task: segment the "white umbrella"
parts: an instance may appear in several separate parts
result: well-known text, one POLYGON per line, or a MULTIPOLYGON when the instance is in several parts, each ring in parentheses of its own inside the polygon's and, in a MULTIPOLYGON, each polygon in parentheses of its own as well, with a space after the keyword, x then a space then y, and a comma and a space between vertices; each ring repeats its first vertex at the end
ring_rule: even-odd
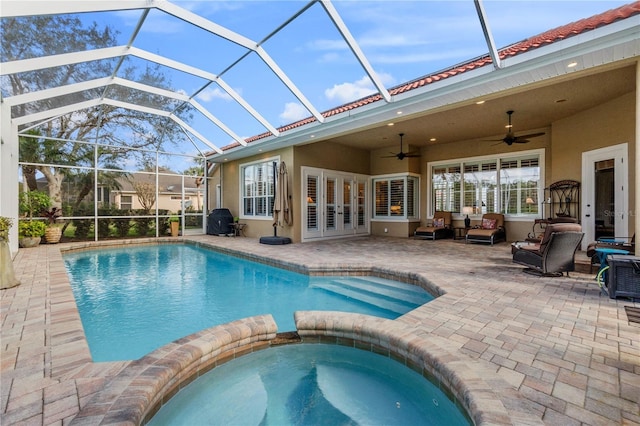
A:
POLYGON ((284 226, 284 224, 291 226, 293 222, 292 212, 289 193, 289 189, 288 174, 285 162, 281 162, 280 164, 276 188, 273 211, 274 222, 274 226, 284 226))

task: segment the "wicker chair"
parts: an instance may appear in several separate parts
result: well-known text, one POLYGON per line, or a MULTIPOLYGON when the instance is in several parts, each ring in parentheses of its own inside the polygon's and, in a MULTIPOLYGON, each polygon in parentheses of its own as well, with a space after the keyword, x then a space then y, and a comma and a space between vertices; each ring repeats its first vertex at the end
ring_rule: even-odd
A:
POLYGON ((512 244, 513 262, 519 264, 526 266, 525 272, 539 274, 547 276, 562 276, 565 271, 568 277, 569 272, 575 270, 575 254, 584 236, 580 224, 572 223, 549 224, 545 229, 545 232, 541 241, 539 244, 529 244, 520 246, 519 243, 512 244))
POLYGON ((435 240, 445 238, 451 238, 453 235, 453 230, 451 226, 452 220, 452 213, 449 211, 435 211, 432 222, 426 226, 422 227, 418 227, 414 233, 414 237, 418 238, 435 240))

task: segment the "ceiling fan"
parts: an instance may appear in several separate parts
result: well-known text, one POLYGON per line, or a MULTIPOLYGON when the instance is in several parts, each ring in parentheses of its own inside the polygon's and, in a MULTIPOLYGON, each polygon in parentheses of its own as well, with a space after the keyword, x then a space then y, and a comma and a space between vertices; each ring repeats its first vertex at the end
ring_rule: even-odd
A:
POLYGON ((541 136, 545 134, 544 132, 530 134, 518 136, 515 136, 511 122, 511 117, 514 112, 512 109, 506 112, 508 115, 508 131, 505 137, 501 139, 491 140, 489 141, 496 141, 503 142, 510 146, 515 143, 527 143, 529 142, 528 138, 531 138, 541 136))
POLYGON ((411 157, 420 157, 420 153, 410 152, 403 152, 403 146, 402 139, 404 135, 404 133, 399 133, 400 139, 400 152, 396 153, 391 152, 392 156, 385 156, 381 158, 388 158, 395 157, 399 160, 403 160, 404 158, 411 157))

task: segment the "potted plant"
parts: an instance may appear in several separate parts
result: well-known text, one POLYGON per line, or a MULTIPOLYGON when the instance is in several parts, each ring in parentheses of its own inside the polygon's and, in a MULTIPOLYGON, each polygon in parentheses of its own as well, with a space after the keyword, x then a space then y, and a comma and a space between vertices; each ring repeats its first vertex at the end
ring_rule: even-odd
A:
POLYGON ((13 287, 19 285, 20 283, 15 277, 12 260, 12 258, 8 243, 9 231, 13 223, 11 218, 0 216, 0 289, 4 289, 13 287))
POLYGON ((12 219, 7 217, 0 216, 0 241, 4 241, 8 242, 9 238, 9 230, 11 227, 13 223, 12 219))
POLYGON ((180 220, 180 218, 176 216, 172 216, 169 218, 171 237, 175 237, 179 236, 180 220))
POLYGON ((54 244, 59 243, 62 235, 62 229, 56 223, 57 218, 61 215, 61 210, 56 207, 52 207, 51 209, 43 211, 43 215, 48 219, 48 224, 45 231, 45 238, 46 242, 50 244, 54 244))
POLYGON ((46 225, 41 221, 33 220, 34 213, 42 211, 50 207, 50 198, 46 193, 39 191, 29 191, 27 192, 21 192, 19 196, 19 207, 20 213, 24 215, 28 219, 19 221, 18 230, 20 239, 19 244, 22 248, 34 247, 40 244, 41 237, 45 235, 46 225))

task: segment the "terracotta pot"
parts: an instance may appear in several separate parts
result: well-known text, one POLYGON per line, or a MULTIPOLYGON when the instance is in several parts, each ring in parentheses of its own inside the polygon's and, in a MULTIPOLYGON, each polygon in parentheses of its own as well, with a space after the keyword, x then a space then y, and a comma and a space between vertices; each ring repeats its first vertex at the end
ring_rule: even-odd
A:
POLYGON ((19 239, 19 246, 23 248, 28 248, 35 247, 39 245, 41 241, 41 237, 24 237, 19 239))
POLYGON ((179 229, 180 223, 178 222, 171 222, 170 225, 171 235, 172 237, 176 237, 179 236, 179 229))
POLYGON ((50 244, 54 244, 59 243, 62 235, 62 229, 58 227, 52 226, 51 226, 46 229, 45 234, 45 238, 47 243, 50 244))

